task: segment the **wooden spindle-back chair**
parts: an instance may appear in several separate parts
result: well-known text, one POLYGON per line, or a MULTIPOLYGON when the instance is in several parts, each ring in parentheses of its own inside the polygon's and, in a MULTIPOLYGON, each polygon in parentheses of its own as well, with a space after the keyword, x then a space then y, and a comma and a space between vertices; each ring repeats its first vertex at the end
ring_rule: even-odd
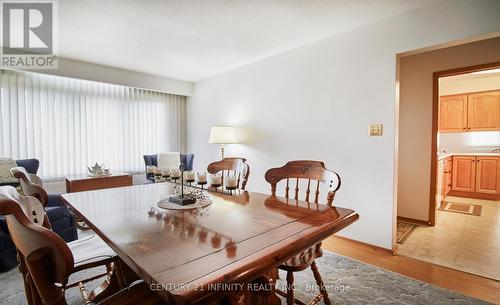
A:
MULTIPOLYGON (((289 162, 282 167, 269 169, 265 175, 266 181, 271 184, 272 196, 276 196, 277 185, 281 180, 286 180, 284 195, 287 199, 290 198, 290 188, 294 187, 293 194, 293 200, 299 200, 300 184, 300 180, 305 180, 307 184, 305 192, 305 201, 310 201, 314 195, 314 203, 318 203, 319 199, 321 184, 325 185, 327 189, 327 202, 328 206, 332 206, 335 195, 341 185, 341 180, 338 174, 325 168, 324 163, 320 161, 300 160, 289 162), (311 196, 312 191, 314 192, 311 196)), ((320 243, 300 253, 278 267, 287 272, 287 289, 286 294, 280 291, 277 292, 287 297, 287 305, 297 303, 304 304, 294 298, 293 283, 294 280, 293 273, 304 270, 310 267, 312 271, 319 288, 320 292, 310 304, 318 304, 322 298, 327 305, 331 304, 325 287, 315 262, 315 259, 322 256, 321 243, 320 243)))
POLYGON ((101 301, 123 289, 127 288, 127 283, 136 279, 116 268, 111 269, 111 264, 116 265, 119 261, 114 253, 109 256, 107 249, 112 252, 109 248, 100 251, 99 242, 104 243, 99 239, 79 240, 68 245, 64 240, 55 233, 51 231, 47 216, 41 204, 37 198, 29 196, 20 196, 12 186, 1 186, 0 191, 0 214, 5 215, 11 237, 18 251, 18 256, 20 263, 19 269, 23 276, 28 305, 67 305, 64 294, 65 289, 79 286, 86 304, 101 301), (68 277, 77 272, 99 266, 106 266, 107 272, 78 282, 68 284, 68 277), (83 283, 93 280, 103 276, 108 276, 102 285, 96 289, 96 293, 87 294, 83 283), (72 252, 74 248, 79 249, 79 253, 72 252), (116 281, 119 277, 123 281, 116 281), (75 247, 70 246, 74 243, 75 247))
MULTIPOLYGON (((43 187, 42 180, 35 174, 30 174, 26 171, 24 167, 15 167, 10 169, 11 175, 16 178, 19 179, 21 187, 22 192, 27 196, 31 196, 37 198, 42 204, 45 208, 49 203, 49 196, 47 192, 43 187)), ((80 219, 75 219, 77 228, 81 230, 89 230, 85 223, 80 219)))
POLYGON ((47 206, 48 200, 48 195, 42 184, 42 180, 35 174, 30 174, 26 171, 24 167, 18 167, 11 168, 10 172, 13 177, 19 179, 22 191, 26 196, 31 196, 37 198, 41 202, 44 207, 47 206))
POLYGON ((307 187, 305 193, 305 201, 310 201, 311 197, 311 186, 314 192, 314 203, 318 203, 321 183, 325 184, 328 190, 327 197, 327 204, 331 207, 336 191, 341 187, 341 180, 338 174, 325 168, 324 163, 320 161, 300 160, 295 161, 291 161, 282 167, 269 169, 266 173, 265 176, 266 181, 271 184, 272 195, 276 197, 276 192, 278 181, 286 180, 285 192, 284 196, 289 199, 290 195, 290 187, 294 186, 294 199, 298 201, 300 189, 299 184, 301 178, 307 181, 307 187))
POLYGON ((228 158, 224 158, 223 160, 214 162, 208 165, 207 170, 210 174, 216 174, 221 172, 222 176, 222 179, 224 179, 225 175, 235 175, 238 177, 237 184, 237 189, 245 190, 246 185, 248 181, 249 173, 250 173, 249 166, 246 162, 246 158, 233 157, 228 158))

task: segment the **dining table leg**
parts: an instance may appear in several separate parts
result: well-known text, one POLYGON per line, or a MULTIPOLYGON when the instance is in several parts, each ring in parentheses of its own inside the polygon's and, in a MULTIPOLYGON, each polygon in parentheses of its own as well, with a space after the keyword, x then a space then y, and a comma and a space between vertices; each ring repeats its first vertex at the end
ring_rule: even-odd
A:
POLYGON ((108 274, 103 282, 96 288, 87 295, 84 287, 80 286, 82 294, 86 300, 93 303, 97 303, 109 297, 119 291, 128 287, 132 283, 137 280, 140 279, 135 272, 130 269, 124 262, 117 258, 113 263, 105 265, 108 273, 108 274))
POLYGON ((276 293, 276 282, 278 278, 278 268, 273 268, 266 273, 262 275, 247 286, 247 296, 244 304, 249 305, 277 305, 281 304, 281 300, 276 293))

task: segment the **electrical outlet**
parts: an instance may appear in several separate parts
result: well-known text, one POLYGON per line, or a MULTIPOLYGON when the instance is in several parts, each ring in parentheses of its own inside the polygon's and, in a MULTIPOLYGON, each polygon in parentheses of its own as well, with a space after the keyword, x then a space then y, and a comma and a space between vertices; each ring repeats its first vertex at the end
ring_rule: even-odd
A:
POLYGON ((372 124, 370 125, 369 126, 369 136, 382 136, 383 132, 383 125, 381 124, 372 124))

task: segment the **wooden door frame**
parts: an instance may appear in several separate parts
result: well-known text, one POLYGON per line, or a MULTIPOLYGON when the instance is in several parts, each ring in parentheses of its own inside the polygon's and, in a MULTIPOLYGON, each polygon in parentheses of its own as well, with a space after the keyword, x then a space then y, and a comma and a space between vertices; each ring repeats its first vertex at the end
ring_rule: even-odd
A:
POLYGON ((436 192, 437 170, 438 163, 437 152, 437 138, 439 122, 438 121, 439 99, 439 78, 444 77, 457 75, 474 72, 500 68, 500 62, 495 62, 478 65, 439 71, 433 73, 433 84, 432 127, 431 162, 430 196, 429 211, 429 226, 435 226, 436 192))

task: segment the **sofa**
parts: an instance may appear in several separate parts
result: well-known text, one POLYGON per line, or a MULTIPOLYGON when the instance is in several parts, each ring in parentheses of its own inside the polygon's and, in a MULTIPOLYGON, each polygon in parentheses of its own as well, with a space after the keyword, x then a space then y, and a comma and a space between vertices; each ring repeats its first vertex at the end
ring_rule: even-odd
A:
MULTIPOLYGON (((73 215, 61 200, 60 194, 48 194, 48 200, 46 205, 44 208, 52 227, 52 230, 67 242, 68 242, 78 239, 76 223, 73 215)), ((18 265, 16 249, 10 237, 6 222, 4 216, 0 215, 0 272, 9 270, 18 265)), ((28 173, 33 174, 37 173, 39 165, 39 161, 36 159, 26 159, 22 160, 16 160, 17 165, 25 168, 28 173)))
MULTIPOLYGON (((158 166, 157 158, 157 154, 152 154, 154 155, 144 155, 143 157, 145 162, 146 172, 146 177, 148 181, 154 181, 154 179, 153 174, 148 174, 147 171, 147 166, 158 166)), ((194 154, 182 154, 181 152, 180 157, 180 163, 185 165, 184 166, 185 170, 189 171, 193 170, 193 168, 194 154)))

